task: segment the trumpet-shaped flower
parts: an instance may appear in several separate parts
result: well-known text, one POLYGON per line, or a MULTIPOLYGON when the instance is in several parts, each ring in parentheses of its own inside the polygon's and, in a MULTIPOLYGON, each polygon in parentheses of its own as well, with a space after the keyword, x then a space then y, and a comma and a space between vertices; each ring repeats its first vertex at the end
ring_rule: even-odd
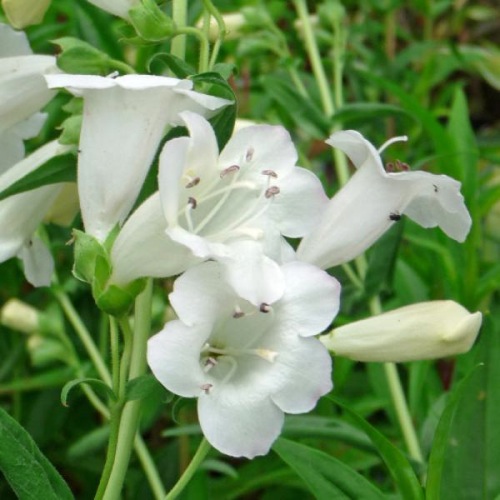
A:
POLYGON ((0 24, 0 172, 4 171, 9 167, 23 158, 24 154, 23 139, 30 138, 38 134, 45 118, 43 114, 37 113, 53 96, 55 92, 48 89, 43 74, 58 72, 55 58, 51 56, 33 55, 25 34, 14 30, 8 25, 0 24))
POLYGON ((333 133, 326 142, 333 147, 337 147, 349 156, 358 170, 344 187, 332 198, 314 230, 303 239, 297 251, 298 258, 317 265, 325 269, 351 260, 364 251, 404 214, 425 228, 438 226, 450 237, 460 242, 464 240, 470 228, 471 220, 460 191, 460 182, 444 175, 436 175, 421 171, 406 171, 389 173, 385 171, 379 153, 362 135, 354 130, 333 133))
POLYGON ((466 352, 470 349, 478 334, 482 320, 481 312, 471 314, 461 305, 451 300, 417 303, 336 328, 329 334, 321 336, 320 339, 329 350, 338 355, 361 361, 396 362, 441 358, 466 352))
POLYGON ((285 292, 281 299, 272 305, 262 304, 257 307, 235 295, 222 277, 220 265, 214 262, 208 262, 190 269, 176 280, 170 300, 180 319, 166 324, 163 330, 150 339, 148 345, 148 362, 156 378, 169 390, 181 396, 198 398, 198 416, 203 433, 212 445, 225 454, 250 458, 267 453, 274 440, 280 435, 285 413, 303 413, 311 410, 319 398, 331 390, 331 360, 327 351, 314 336, 327 328, 338 311, 340 286, 336 280, 316 267, 300 262, 287 263, 282 267, 285 283, 285 292))
POLYGON ((191 136, 174 139, 166 144, 160 156, 159 177, 159 192, 150 197, 125 223, 112 248, 113 282, 121 284, 143 276, 165 277, 180 273, 194 262, 214 258, 226 264, 227 277, 245 298, 255 303, 262 301, 271 302, 277 299, 283 291, 279 268, 268 256, 279 260, 281 249, 281 236, 300 237, 310 229, 318 212, 323 209, 327 201, 320 182, 311 172, 295 166, 297 154, 289 135, 282 127, 264 125, 248 127, 236 132, 219 155, 216 137, 209 123, 200 116, 190 112, 182 112, 181 116, 191 136), (263 295, 256 291, 259 279, 263 287, 267 284, 269 288, 263 295))
MULTIPOLYGON (((33 236, 36 229, 56 198, 61 188, 61 184, 55 184, 41 187, 14 195, 0 201, 0 263, 12 257, 17 256, 23 261, 26 278, 36 286, 49 285, 53 269, 53 260, 51 254, 41 240, 33 236)), ((68 148, 60 145, 57 141, 51 141, 12 167, 0 176, 0 193, 15 182, 34 170, 54 156, 65 153, 68 148)))
POLYGON ((231 103, 227 100, 195 92, 190 81, 150 75, 128 75, 116 78, 85 75, 51 75, 46 78, 50 88, 63 87, 84 99, 83 119, 79 146, 78 185, 82 216, 86 232, 103 242, 116 224, 121 224, 127 216, 137 197, 167 125, 180 124, 179 113, 185 109, 210 116, 218 109, 231 103))

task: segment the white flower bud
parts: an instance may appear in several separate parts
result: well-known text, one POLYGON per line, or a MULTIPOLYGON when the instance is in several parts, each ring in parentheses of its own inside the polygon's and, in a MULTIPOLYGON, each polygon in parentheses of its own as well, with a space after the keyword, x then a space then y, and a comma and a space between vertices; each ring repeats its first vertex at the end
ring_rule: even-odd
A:
POLYGON ((20 332, 28 334, 31 334, 39 330, 39 311, 31 306, 17 299, 12 299, 5 303, 5 304, 1 310, 0 319, 1 324, 7 327, 20 332))
POLYGON ((5 12, 6 17, 12 26, 17 29, 22 29, 28 26, 41 23, 46 12, 50 5, 50 0, 2 0, 2 6, 5 12))
POLYGON ((482 320, 481 312, 470 313, 459 304, 450 300, 417 303, 369 318, 342 326, 325 335, 320 338, 324 345, 335 354, 359 361, 394 362, 441 358, 466 352, 470 349, 478 334, 482 320))

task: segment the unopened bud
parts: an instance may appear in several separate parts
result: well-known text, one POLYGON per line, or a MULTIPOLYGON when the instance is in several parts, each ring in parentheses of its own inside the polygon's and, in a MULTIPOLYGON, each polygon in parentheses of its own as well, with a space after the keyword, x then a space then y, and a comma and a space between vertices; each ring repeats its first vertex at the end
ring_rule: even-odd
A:
POLYGON ((470 313, 458 303, 448 300, 446 301, 433 301, 414 304, 340 327, 328 334, 320 337, 324 345, 335 354, 359 361, 396 362, 441 358, 466 352, 470 349, 478 334, 482 321, 481 312, 470 313))
POLYGON ((0 320, 1 324, 11 329, 27 334, 32 334, 39 330, 39 320, 40 312, 33 307, 17 299, 11 299, 2 307, 0 315, 0 320))

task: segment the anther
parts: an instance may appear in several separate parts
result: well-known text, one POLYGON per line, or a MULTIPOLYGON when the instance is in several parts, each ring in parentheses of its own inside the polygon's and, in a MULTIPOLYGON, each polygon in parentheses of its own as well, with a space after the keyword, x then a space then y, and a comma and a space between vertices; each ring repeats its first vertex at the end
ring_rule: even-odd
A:
POLYGON ((232 165, 226 168, 221 171, 220 176, 221 179, 225 177, 227 175, 235 172, 239 170, 240 168, 239 166, 235 164, 236 165, 232 165))
POLYGON ((394 213, 390 213, 389 218, 392 221, 396 221, 396 222, 401 220, 401 214, 400 214, 397 212, 392 212, 394 213))
POLYGON ((200 180, 201 180, 200 177, 194 177, 189 183, 185 185, 185 188, 190 188, 194 187, 199 184, 200 180))
POLYGON ((188 200, 188 205, 191 205, 192 209, 196 209, 197 207, 197 202, 195 198, 191 197, 189 197, 188 200))
POLYGON ((269 304, 265 303, 261 303, 259 308, 260 312, 265 313, 269 313, 271 309, 271 306, 269 304))
POLYGON ((205 392, 208 396, 209 392, 213 386, 213 384, 208 383, 201 385, 201 387, 200 387, 203 391, 204 392, 205 392))
POLYGON ((247 151, 245 157, 246 162, 250 162, 252 160, 254 153, 254 148, 250 146, 247 151))
POLYGON ((276 195, 280 193, 280 188, 277 186, 270 186, 265 192, 265 197, 269 199, 276 195))
POLYGON ((208 357, 205 363, 204 372, 207 372, 212 368, 217 365, 217 361, 216 359, 212 357, 208 357))
POLYGON ((409 171, 410 169, 409 165, 408 164, 397 159, 396 162, 396 166, 398 171, 409 171))
POLYGON ((269 169, 261 171, 261 174, 264 175, 275 178, 279 177, 278 176, 278 174, 274 171, 269 169))
POLYGON ((238 319, 246 315, 245 314, 243 311, 238 311, 238 310, 234 312, 232 316, 233 318, 238 319))

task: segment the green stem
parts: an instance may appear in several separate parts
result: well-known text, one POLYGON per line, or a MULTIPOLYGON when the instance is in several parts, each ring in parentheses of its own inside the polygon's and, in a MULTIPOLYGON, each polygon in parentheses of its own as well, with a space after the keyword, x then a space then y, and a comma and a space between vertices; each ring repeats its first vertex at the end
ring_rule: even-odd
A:
MULTIPOLYGON (((119 499, 129 462, 131 451, 138 428, 141 404, 141 400, 134 400, 125 403, 121 416, 115 456, 112 469, 106 489, 103 496, 105 500, 119 499)), ((128 370, 129 380, 145 374, 146 366, 146 356, 147 342, 150 331, 150 316, 152 293, 152 283, 149 279, 145 289, 136 300, 134 331, 132 340, 130 361, 128 370)))
POLYGON ((109 318, 110 324, 110 337, 111 359, 112 372, 113 390, 116 395, 120 394, 119 393, 120 383, 120 367, 119 334, 116 319, 112 317, 109 318))
MULTIPOLYGON (((172 17, 176 28, 184 28, 187 24, 187 16, 188 4, 187 0, 172 0, 172 17)), ((171 54, 179 58, 180 59, 185 60, 186 50, 186 36, 182 35, 176 37, 172 39, 171 44, 171 54)))
POLYGON ((153 460, 143 440, 140 435, 136 435, 134 442, 134 448, 147 478, 152 491, 156 500, 161 500, 165 497, 166 493, 153 460))
MULTIPOLYGON (((407 449, 411 458, 418 462, 423 463, 424 460, 423 455, 413 423, 401 382, 395 363, 384 363, 384 370, 391 396, 392 402, 394 407, 407 449)), ((370 302, 370 309, 373 315, 377 315, 382 313, 382 309, 379 297, 375 295, 370 302)))
POLYGON ((210 450, 211 446, 205 438, 203 438, 194 456, 189 465, 184 472, 177 482, 167 495, 166 494, 165 500, 173 500, 177 498, 184 489, 197 470, 204 459, 210 450))
POLYGON ((209 42, 207 36, 200 30, 196 28, 188 27, 176 28, 176 37, 180 35, 191 35, 197 38, 200 44, 199 65, 198 69, 200 73, 208 71, 209 59, 209 42))
POLYGON ((99 375, 104 382, 112 387, 112 381, 108 370, 89 332, 64 291, 59 287, 54 287, 53 292, 55 296, 86 350, 99 375))
POLYGON ((121 401, 125 398, 126 385, 129 379, 128 375, 132 354, 132 345, 133 333, 130 327, 129 318, 125 316, 118 319, 118 321, 123 337, 123 350, 120 365, 118 396, 121 401))

